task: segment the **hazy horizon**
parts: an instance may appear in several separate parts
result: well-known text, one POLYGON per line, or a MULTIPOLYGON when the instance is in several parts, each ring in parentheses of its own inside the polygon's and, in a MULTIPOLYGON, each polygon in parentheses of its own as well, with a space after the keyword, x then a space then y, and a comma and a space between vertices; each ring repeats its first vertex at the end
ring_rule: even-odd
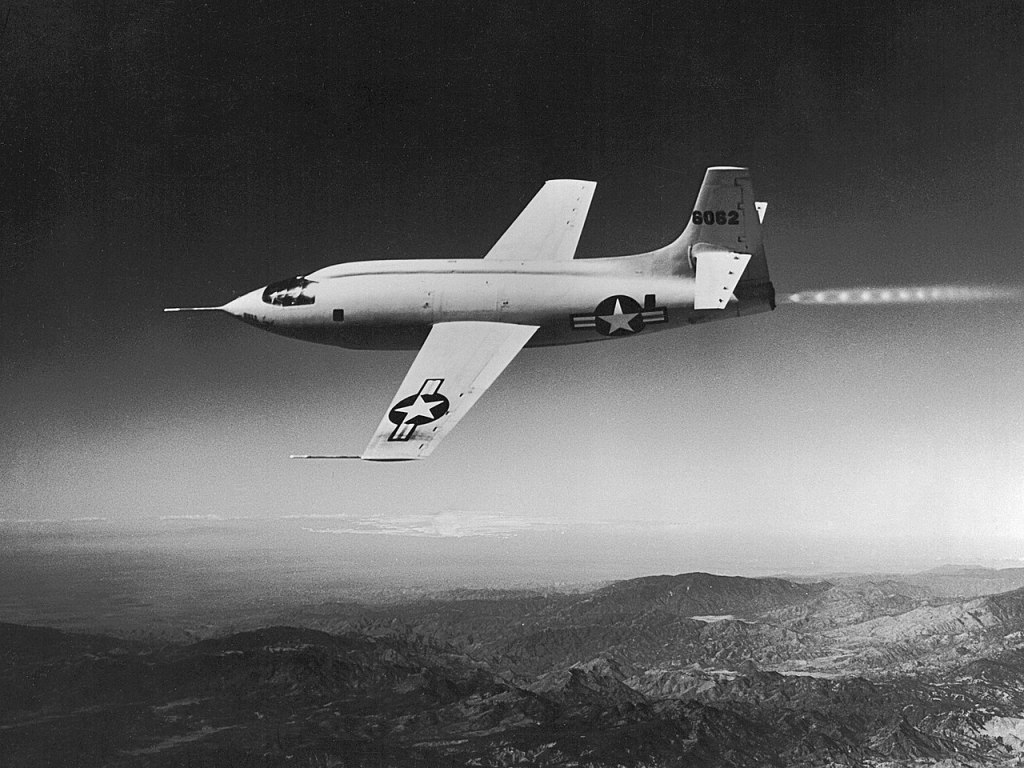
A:
POLYGON ((453 588, 579 585, 615 580, 699 571, 746 577, 910 574, 945 567, 1024 568, 1024 559, 1011 541, 970 549, 912 534, 890 542, 888 547, 868 550, 861 539, 823 530, 799 540, 787 532, 767 535, 757 530, 735 540, 715 540, 682 523, 601 519, 554 522, 542 516, 517 516, 451 511, 442 513, 393 516, 378 514, 290 514, 271 517, 200 515, 138 516, 127 521, 108 518, 26 519, 0 518, 0 552, 11 558, 35 553, 46 556, 82 554, 101 557, 109 554, 166 557, 214 563, 223 556, 242 569, 271 566, 309 575, 326 584, 338 579, 399 589, 404 583, 433 588, 444 584, 453 588), (751 550, 756 540, 759 546, 756 558, 737 554, 751 550), (256 559, 246 564, 246 552, 256 559))
POLYGON ((648 524, 629 526, 613 519, 554 525, 545 519, 451 512, 439 515, 284 515, 273 518, 198 516, 136 517, 132 519, 38 520, 0 519, 0 622, 50 626, 70 630, 186 637, 268 625, 302 623, 318 613, 345 614, 354 604, 375 605, 475 589, 588 590, 623 579, 700 572, 725 576, 778 577, 809 581, 877 576, 898 578, 946 566, 1024 569, 1024 561, 1012 547, 977 549, 974 557, 944 558, 952 549, 920 552, 921 539, 912 537, 881 551, 864 541, 752 534, 744 541, 707 540, 680 525, 648 524), (743 554, 758 551, 756 560, 743 554))

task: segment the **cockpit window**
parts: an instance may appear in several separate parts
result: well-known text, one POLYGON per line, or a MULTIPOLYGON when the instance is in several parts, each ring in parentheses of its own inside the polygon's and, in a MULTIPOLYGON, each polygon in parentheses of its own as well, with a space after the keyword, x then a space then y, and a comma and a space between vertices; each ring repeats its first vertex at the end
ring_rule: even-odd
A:
POLYGON ((266 303, 278 306, 312 305, 316 298, 307 288, 316 283, 302 276, 298 276, 288 279, 273 283, 267 286, 262 295, 262 300, 266 303))

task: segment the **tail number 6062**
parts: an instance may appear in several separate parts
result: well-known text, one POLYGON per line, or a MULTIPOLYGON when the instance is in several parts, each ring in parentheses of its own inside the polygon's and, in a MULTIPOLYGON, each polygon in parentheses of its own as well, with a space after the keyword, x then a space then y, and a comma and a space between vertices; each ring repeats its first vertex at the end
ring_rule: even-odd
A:
POLYGON ((736 210, 729 211, 719 210, 707 210, 703 211, 695 210, 692 214, 692 220, 695 225, 739 225, 739 212, 736 210))

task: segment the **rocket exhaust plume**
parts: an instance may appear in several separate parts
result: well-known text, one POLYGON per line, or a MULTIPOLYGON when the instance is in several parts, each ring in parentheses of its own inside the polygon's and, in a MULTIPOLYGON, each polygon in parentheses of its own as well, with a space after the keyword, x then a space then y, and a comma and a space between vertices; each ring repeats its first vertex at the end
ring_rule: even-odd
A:
POLYGON ((888 287, 880 288, 867 287, 803 291, 780 298, 779 304, 828 305, 935 304, 1020 301, 1024 296, 1024 291, 1020 288, 999 286, 941 286, 888 287))

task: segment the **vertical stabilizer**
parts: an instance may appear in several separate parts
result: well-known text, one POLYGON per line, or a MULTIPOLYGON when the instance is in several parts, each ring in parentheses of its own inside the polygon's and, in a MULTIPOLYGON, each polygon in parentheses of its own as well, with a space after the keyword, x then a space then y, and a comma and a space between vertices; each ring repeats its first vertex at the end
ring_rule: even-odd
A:
POLYGON ((692 247, 699 244, 710 245, 722 250, 747 254, 751 256, 739 283, 766 283, 769 278, 762 237, 761 218, 758 213, 749 172, 746 168, 718 166, 707 170, 689 221, 677 244, 692 252, 686 254, 693 269, 692 247))
MULTIPOLYGON (((629 257, 636 268, 642 267, 654 274, 670 274, 694 280, 695 295, 694 310, 733 308, 739 315, 775 309, 775 290, 771 283, 760 227, 769 204, 755 200, 750 170, 731 166, 715 166, 708 169, 692 209, 688 212, 686 227, 676 240, 663 248, 629 257), (701 255, 705 261, 702 269, 699 265, 701 255), (740 268, 738 277, 733 271, 740 268)), ((694 322, 710 317, 701 314, 694 322)))
POLYGON ((687 223, 681 235, 667 246, 645 254, 638 254, 635 258, 649 261, 653 272, 693 277, 695 273, 693 247, 699 244, 714 246, 717 250, 749 254, 750 260, 739 283, 768 283, 769 277, 762 238, 761 221, 766 204, 756 202, 748 168, 717 166, 708 168, 693 207, 687 212, 687 223))
POLYGON ((645 263, 652 273, 694 278, 701 288, 695 310, 734 307, 741 314, 774 309, 775 299, 765 255, 761 226, 767 204, 755 200, 749 169, 729 166, 708 167, 693 208, 689 211, 686 227, 676 240, 663 248, 633 257, 637 263, 645 263), (741 274, 737 277, 732 270, 743 261, 741 274), (701 254, 705 257, 704 270, 698 267, 701 254), (739 302, 730 304, 732 296, 739 302), (739 255, 738 260, 729 255, 739 255), (721 282, 722 277, 731 278, 721 282))

